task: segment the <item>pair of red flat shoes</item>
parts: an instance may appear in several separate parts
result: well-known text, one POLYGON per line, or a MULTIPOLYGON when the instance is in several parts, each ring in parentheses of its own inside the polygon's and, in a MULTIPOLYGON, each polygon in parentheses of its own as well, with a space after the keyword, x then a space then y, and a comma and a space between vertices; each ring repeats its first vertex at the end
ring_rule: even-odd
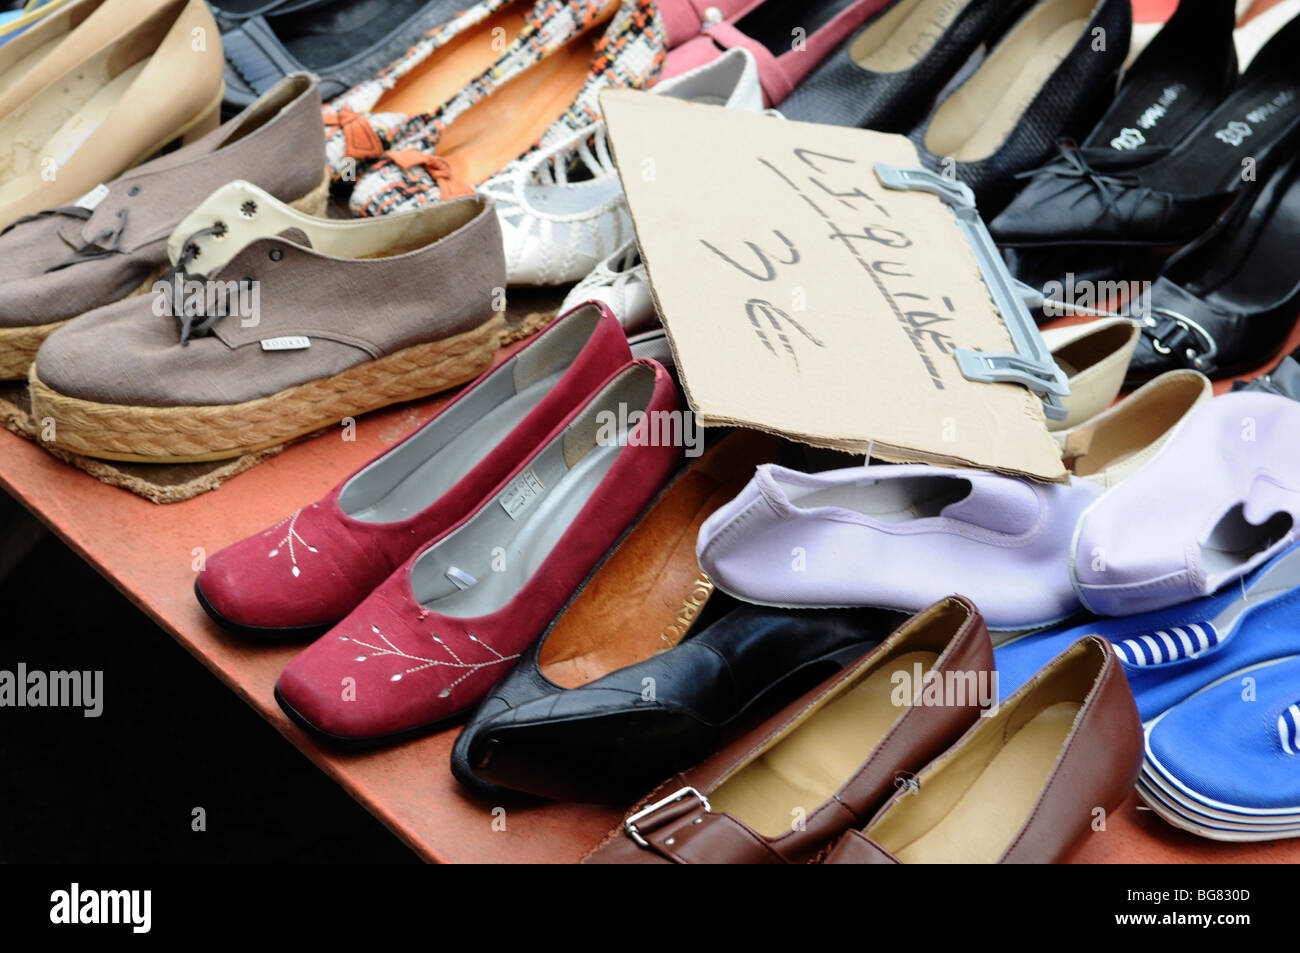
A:
POLYGON ((667 371, 654 360, 634 359, 619 323, 603 306, 586 305, 570 312, 447 405, 438 415, 330 491, 267 530, 212 555, 195 583, 197 598, 212 618, 227 628, 264 639, 320 637, 288 666, 277 683, 276 698, 291 719, 320 737, 342 744, 368 745, 429 731, 473 708, 539 634, 682 462, 682 446, 665 444, 659 433, 682 432, 680 395, 667 371))

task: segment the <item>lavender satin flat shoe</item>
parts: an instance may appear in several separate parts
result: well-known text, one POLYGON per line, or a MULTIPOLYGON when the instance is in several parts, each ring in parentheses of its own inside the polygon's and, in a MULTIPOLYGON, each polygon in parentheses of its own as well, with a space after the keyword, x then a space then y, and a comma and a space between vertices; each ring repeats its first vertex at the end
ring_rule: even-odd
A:
POLYGON ((1165 446, 1139 471, 1090 506, 1080 518, 1072 548, 1071 573, 1080 599, 1089 610, 1103 615, 1128 615, 1156 610, 1203 597, 1244 576, 1295 542, 1300 503, 1300 404, 1272 394, 1238 392, 1207 401, 1189 413, 1165 446))
POLYGON ((1050 625, 1080 610, 1068 573, 1070 539, 1079 514, 1105 491, 1090 480, 1074 479, 1069 484, 1042 484, 986 472, 917 465, 865 466, 810 475, 765 464, 737 497, 714 513, 702 526, 696 549, 701 566, 720 589, 752 603, 790 608, 869 606, 916 612, 954 590, 978 603, 991 629, 1030 629, 1050 625))

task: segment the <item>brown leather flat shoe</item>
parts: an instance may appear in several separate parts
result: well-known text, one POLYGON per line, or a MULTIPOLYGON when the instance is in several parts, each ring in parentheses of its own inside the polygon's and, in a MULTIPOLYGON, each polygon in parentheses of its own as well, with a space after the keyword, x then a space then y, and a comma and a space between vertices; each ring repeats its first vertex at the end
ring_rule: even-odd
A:
POLYGON ((979 721, 952 748, 919 773, 912 784, 895 794, 864 830, 847 832, 827 858, 826 863, 1050 863, 1062 860, 1078 840, 1124 801, 1136 781, 1142 760, 1143 736, 1134 699, 1110 643, 1095 635, 1077 641, 1003 702, 996 713, 979 721))
POLYGON ((839 836, 871 815, 895 787, 897 777, 919 769, 955 741, 996 698, 991 643, 982 617, 971 602, 953 595, 914 616, 875 649, 697 767, 664 782, 583 862, 592 863, 802 863, 814 858, 839 836))

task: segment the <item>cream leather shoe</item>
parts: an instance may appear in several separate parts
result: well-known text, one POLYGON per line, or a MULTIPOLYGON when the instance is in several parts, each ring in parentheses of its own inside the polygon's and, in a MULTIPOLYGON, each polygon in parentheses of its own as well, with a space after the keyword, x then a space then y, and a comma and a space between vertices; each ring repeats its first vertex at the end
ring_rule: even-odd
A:
POLYGON ((1055 432, 1070 429, 1100 414, 1108 408, 1119 395, 1140 334, 1139 324, 1127 318, 1116 317, 1042 331, 1042 336, 1056 363, 1066 373, 1070 387, 1070 394, 1062 400, 1069 414, 1063 421, 1048 421, 1048 429, 1055 432))
POLYGON ((216 24, 203 0, 148 0, 144 17, 136 0, 107 0, 40 63, 41 73, 71 57, 63 47, 97 46, 96 50, 55 78, 0 119, 0 229, 22 217, 75 201, 178 139, 185 143, 217 128, 223 89, 224 60, 216 24))
MULTIPOLYGON (((111 0, 70 0, 0 46, 0 116, 8 114, 15 107, 86 58, 93 52, 89 45, 102 46, 104 41, 102 37, 97 41, 83 32, 75 43, 66 42, 86 19, 111 0)), ((148 3, 138 3, 135 19, 148 9, 148 3)))
POLYGON ((1203 374, 1190 370, 1177 370, 1161 375, 1140 388, 1123 401, 1082 424, 1055 434, 1067 465, 1075 475, 1111 487, 1136 472, 1158 453, 1193 409, 1213 396, 1212 384, 1203 374))

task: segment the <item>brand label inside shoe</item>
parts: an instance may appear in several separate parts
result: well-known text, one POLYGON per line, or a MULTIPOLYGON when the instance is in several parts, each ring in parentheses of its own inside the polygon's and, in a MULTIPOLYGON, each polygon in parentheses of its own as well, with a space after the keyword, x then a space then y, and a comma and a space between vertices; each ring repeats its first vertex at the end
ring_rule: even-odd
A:
POLYGON ((477 584, 476 578, 454 566, 447 568, 445 573, 446 577, 459 589, 463 591, 477 584))
POLYGON ((263 351, 279 351, 305 349, 310 348, 311 342, 307 336, 284 336, 270 339, 264 339, 260 342, 263 351))
POLYGON ((499 497, 499 502, 507 514, 513 519, 519 519, 521 515, 539 499, 545 490, 545 486, 531 469, 526 471, 513 481, 499 497))
POLYGON ((88 210, 94 210, 103 200, 108 195, 110 190, 108 186, 104 184, 100 184, 77 200, 74 204, 77 207, 88 210))

